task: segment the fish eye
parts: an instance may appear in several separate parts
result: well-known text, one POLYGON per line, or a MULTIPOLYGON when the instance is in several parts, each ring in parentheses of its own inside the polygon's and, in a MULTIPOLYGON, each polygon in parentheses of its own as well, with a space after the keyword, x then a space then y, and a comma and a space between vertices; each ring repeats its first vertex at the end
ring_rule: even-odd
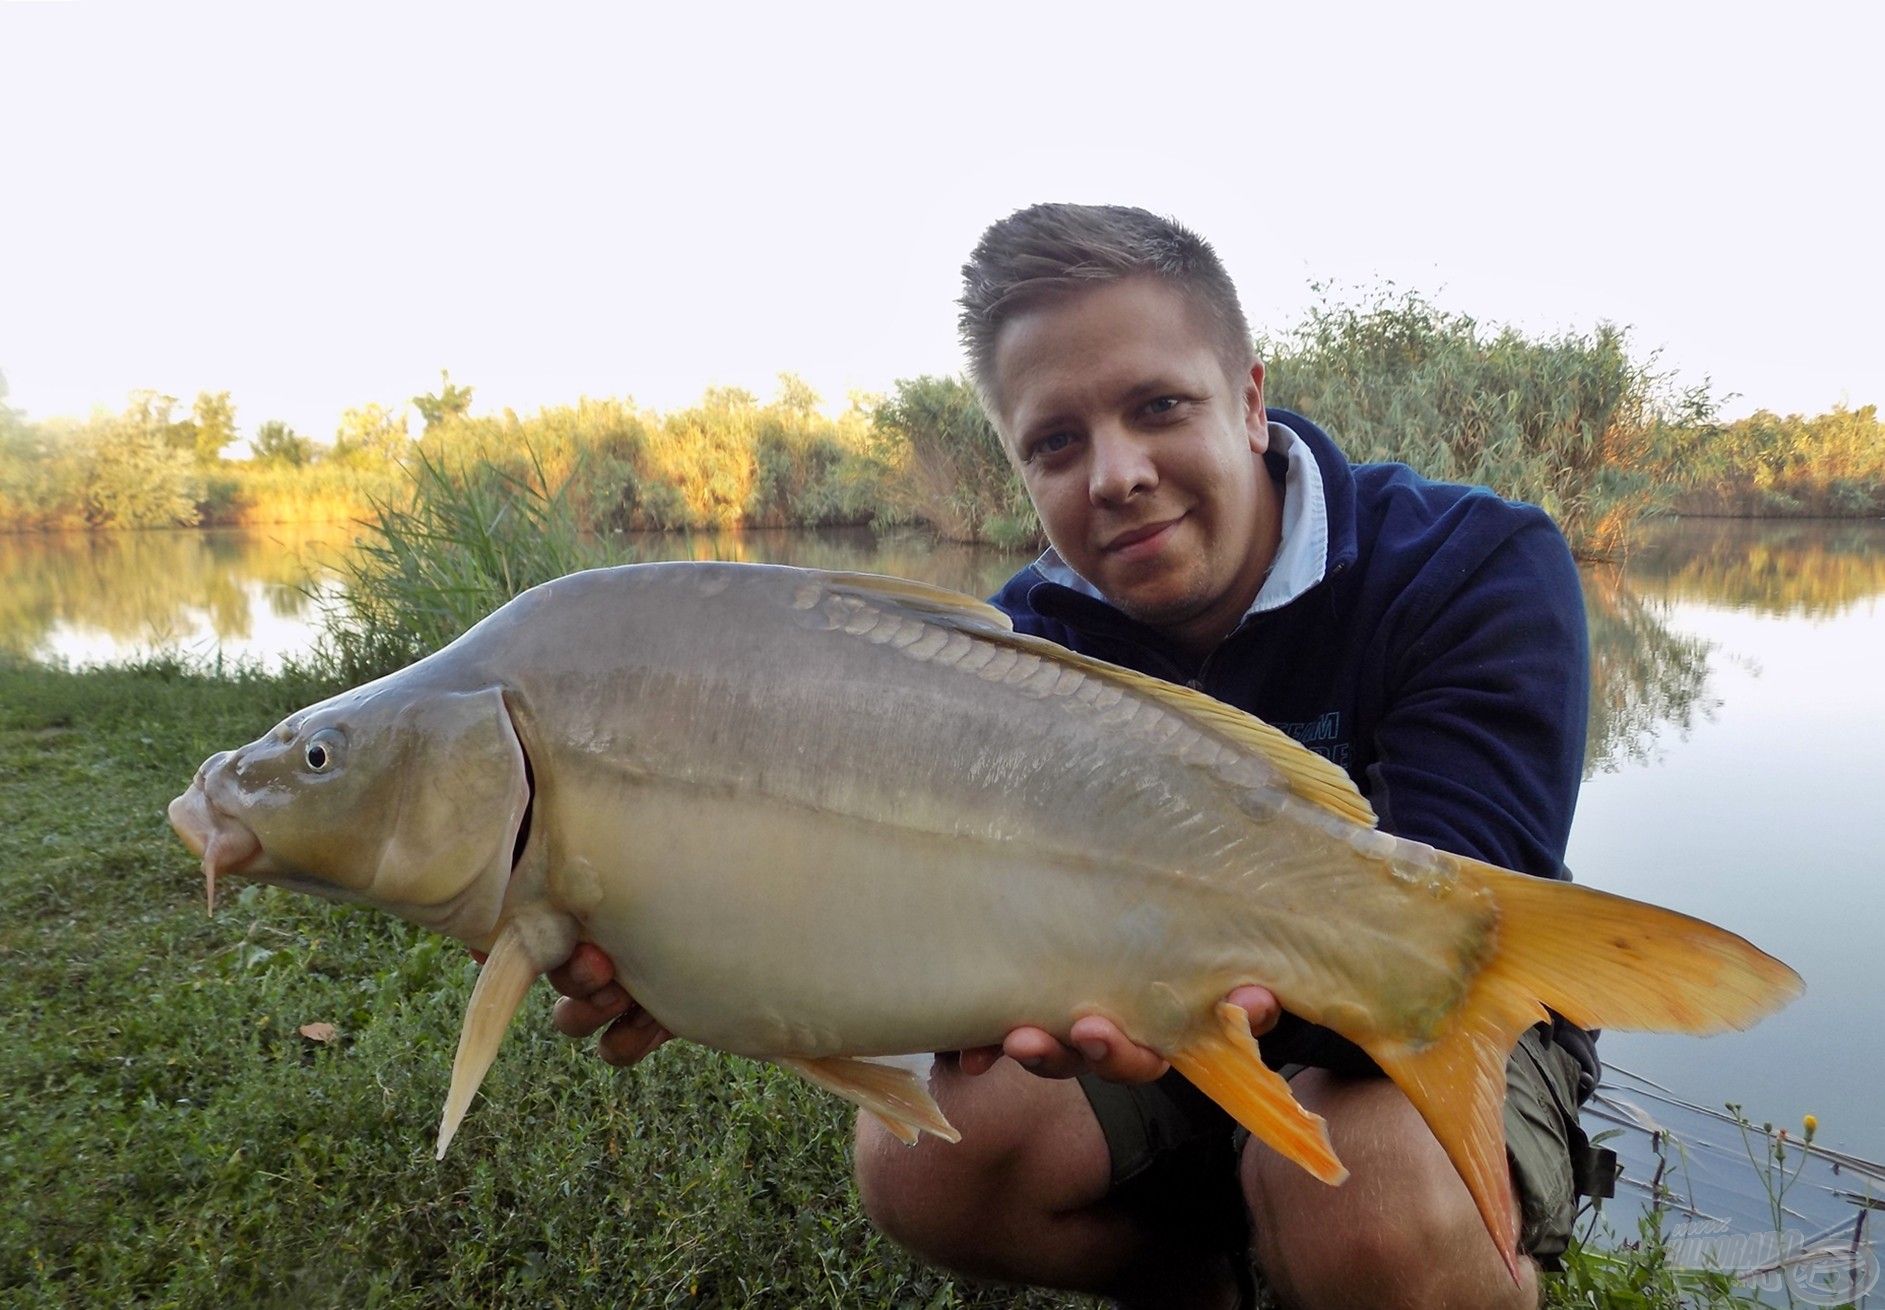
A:
POLYGON ((304 748, 304 760, 310 771, 325 772, 336 763, 339 753, 340 735, 330 730, 325 730, 316 734, 304 748))

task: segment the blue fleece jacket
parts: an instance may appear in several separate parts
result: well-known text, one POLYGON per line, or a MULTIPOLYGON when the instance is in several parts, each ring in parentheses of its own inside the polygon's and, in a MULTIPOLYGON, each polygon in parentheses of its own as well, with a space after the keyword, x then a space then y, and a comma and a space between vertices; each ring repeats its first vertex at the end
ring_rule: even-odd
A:
MULTIPOLYGON (((1284 484, 1284 540, 1270 578, 1237 629, 1202 662, 1188 657, 1152 629, 1115 610, 1050 552, 1011 578, 993 599, 1021 630, 1141 672, 1190 685, 1266 720, 1346 769, 1389 832, 1538 876, 1568 878, 1563 859, 1582 773, 1588 703, 1588 648, 1580 582, 1563 537, 1541 509, 1504 500, 1485 488, 1436 483, 1399 464, 1350 465, 1328 436, 1303 417, 1272 408, 1271 474, 1284 484)), ((1340 1037, 1288 1017, 1263 1044, 1268 1061, 1365 1068, 1367 1058, 1340 1037)), ((1560 1022, 1555 1035, 1595 1081, 1599 1070, 1589 1035, 1560 1022)))

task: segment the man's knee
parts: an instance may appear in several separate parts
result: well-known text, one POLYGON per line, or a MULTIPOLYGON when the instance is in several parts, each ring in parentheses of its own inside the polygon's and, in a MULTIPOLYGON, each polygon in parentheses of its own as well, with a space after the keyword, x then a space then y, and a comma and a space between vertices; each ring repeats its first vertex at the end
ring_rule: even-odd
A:
POLYGON ((1040 1080, 1014 1066, 1001 1066, 973 1080, 940 1062, 931 1086, 941 1108, 963 1135, 954 1145, 927 1136, 907 1147, 870 1114, 858 1117, 854 1169, 863 1209, 875 1227, 904 1247, 958 1270, 1002 1275, 1018 1256, 1005 1248, 1049 1226, 1057 1216, 1096 1203, 1106 1194, 1109 1170, 1105 1144, 1075 1083, 1040 1080))
POLYGON ((1473 1305, 1516 1307, 1537 1305, 1537 1273, 1530 1260, 1519 1260, 1521 1280, 1515 1285, 1461 1180, 1406 1100, 1384 1080, 1347 1081, 1308 1075, 1293 1084, 1306 1105, 1327 1116, 1336 1148, 1353 1172, 1341 1188, 1327 1188, 1255 1142, 1246 1150, 1243 1170, 1257 1256, 1287 1304, 1371 1306, 1473 1305))
POLYGON ((925 1135, 914 1147, 903 1143, 869 1113, 859 1114, 855 1138, 854 1174, 863 1211, 874 1227, 901 1246, 942 1263, 957 1264, 952 1257, 971 1240, 986 1203, 998 1199, 996 1180, 1011 1168, 1014 1146, 981 1134, 953 1145, 925 1135))

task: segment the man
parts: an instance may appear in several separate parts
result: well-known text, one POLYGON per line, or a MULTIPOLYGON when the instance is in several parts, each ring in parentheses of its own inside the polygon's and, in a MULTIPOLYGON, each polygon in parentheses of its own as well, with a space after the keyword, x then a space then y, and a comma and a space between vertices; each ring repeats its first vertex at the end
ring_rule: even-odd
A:
MULTIPOLYGON (((1428 483, 1401 466, 1352 467, 1314 424, 1264 405, 1264 375, 1233 287, 1208 244, 1139 209, 1053 205, 1028 208, 989 228, 966 268, 961 323, 977 390, 1039 513, 1052 547, 995 598, 1022 630, 1207 692, 1271 721, 1349 770, 1389 831, 1528 872, 1558 877, 1582 762, 1588 665, 1578 579, 1562 540, 1543 514, 1479 490, 1428 483)), ((1251 1297, 1251 1257, 1284 1304, 1307 1306, 1518 1306, 1538 1303, 1537 1263, 1561 1252, 1573 1209, 1576 1100, 1597 1075, 1589 1037, 1564 1025, 1528 1033, 1511 1059, 1506 1122, 1525 1257, 1515 1286, 1454 1170, 1405 1097, 1347 1042, 1282 1013, 1270 992, 1251 986, 1232 994, 1301 1103, 1324 1117, 1351 1181, 1328 1188, 1245 1135, 1159 1059, 1096 1016, 1075 1023, 1070 1046, 1033 1028, 939 1062, 932 1091, 964 1141, 902 1147, 870 1115, 859 1118, 857 1183, 872 1221, 912 1250, 967 1275, 1095 1292, 1135 1305, 1236 1305, 1251 1297)), ((609 1023, 604 1057, 632 1064, 667 1035, 610 979, 606 960, 586 946, 557 975, 559 1029, 582 1036, 609 1023)))

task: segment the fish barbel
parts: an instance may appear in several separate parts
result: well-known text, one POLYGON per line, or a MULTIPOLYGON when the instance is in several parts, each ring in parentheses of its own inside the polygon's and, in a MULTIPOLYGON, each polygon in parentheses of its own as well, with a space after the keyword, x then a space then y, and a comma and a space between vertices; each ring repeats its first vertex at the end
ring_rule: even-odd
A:
POLYGON ((607 952, 625 988, 673 1035, 789 1067, 879 1115, 908 1141, 920 1130, 956 1139, 921 1078, 870 1058, 990 1045, 1021 1024, 1066 1037, 1075 1018, 1098 1013, 1161 1054, 1253 1134, 1327 1182, 1345 1177, 1321 1123, 1262 1062, 1242 1012, 1222 999, 1240 984, 1267 986, 1286 1008, 1359 1044, 1414 1103, 1458 1169, 1509 1266, 1514 1248, 1501 1116, 1506 1059, 1521 1032, 1553 1010, 1582 1026, 1706 1033, 1749 1025, 1799 992, 1798 975, 1738 937, 1689 917, 1578 886, 1514 873, 1384 833, 1347 774, 1268 725, 1205 696, 1014 633, 1001 612, 957 593, 903 580, 755 565, 674 562, 576 573, 521 594, 438 654, 292 715, 256 743, 211 757, 169 815, 210 881, 227 873, 384 908, 489 952, 466 1015, 437 1149, 442 1156, 529 985, 586 939, 607 952))

